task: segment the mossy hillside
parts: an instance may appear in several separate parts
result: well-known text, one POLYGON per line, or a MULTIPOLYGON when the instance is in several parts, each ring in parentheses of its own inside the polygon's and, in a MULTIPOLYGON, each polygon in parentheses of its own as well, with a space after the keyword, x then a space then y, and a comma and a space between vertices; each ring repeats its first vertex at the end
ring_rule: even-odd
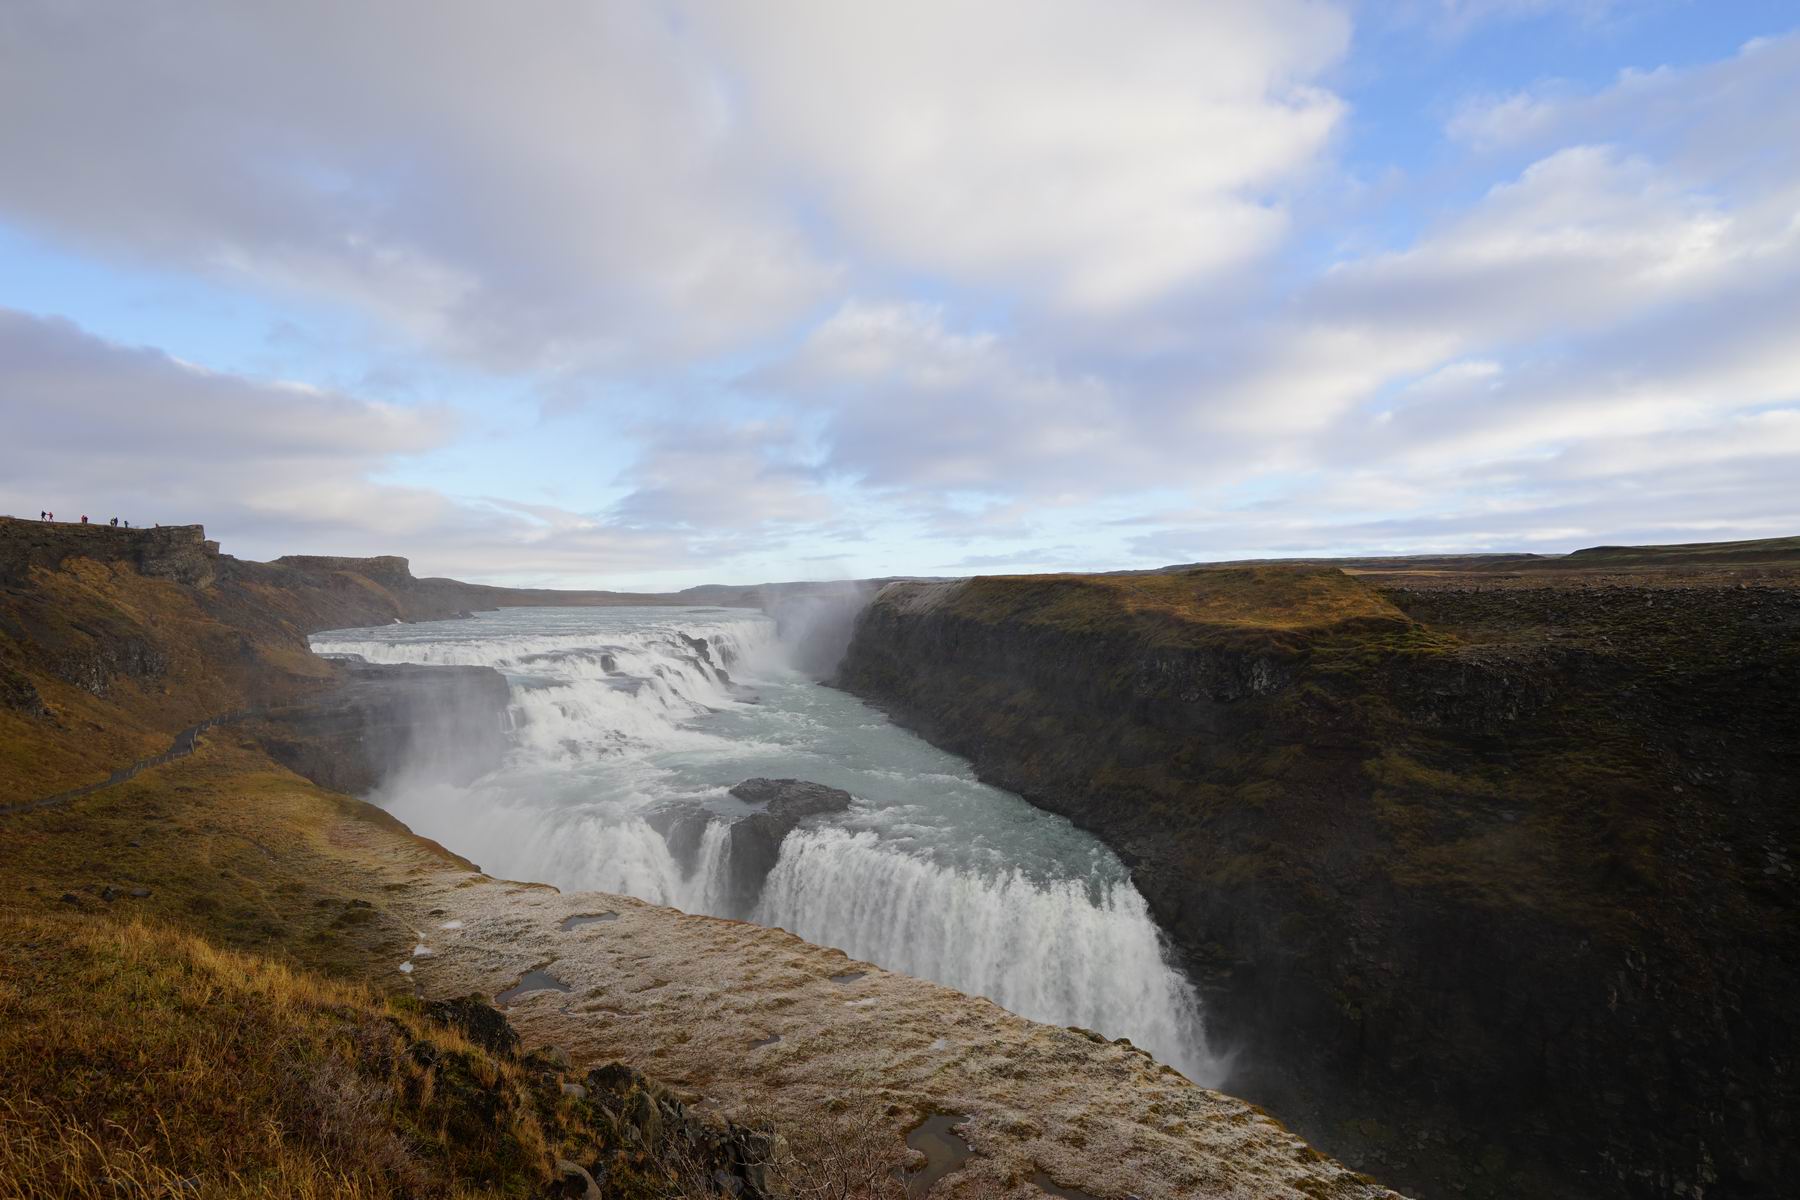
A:
POLYGON ((1301 566, 1200 567, 1177 573, 1132 575, 1071 575, 978 577, 958 586, 949 608, 955 615, 988 624, 1015 623, 1073 633, 1112 633, 1126 627, 1153 645, 1175 647, 1211 644, 1235 632, 1259 631, 1268 633, 1311 632, 1348 627, 1403 629, 1409 624, 1404 615, 1370 588, 1336 568, 1301 566))
POLYGON ((162 751, 176 731, 212 716, 306 694, 332 679, 331 665, 310 655, 303 632, 292 622, 255 615, 245 597, 228 588, 201 589, 140 575, 127 565, 73 557, 59 570, 33 569, 30 587, 9 591, 0 609, 0 666, 28 685, 37 702, 0 707, 0 792, 10 803, 50 794, 100 778, 124 763, 162 751))
POLYGON ((469 866, 434 843, 410 834, 385 812, 356 799, 322 790, 270 762, 226 728, 208 733, 195 754, 68 804, 0 817, 0 862, 5 862, 8 887, 0 890, 0 913, 33 917, 75 910, 95 915, 150 917, 231 948, 256 951, 344 978, 363 977, 404 958, 415 940, 410 926, 388 913, 389 880, 397 849, 418 872, 469 866))
POLYGON ((476 1002, 438 1009, 405 996, 383 997, 156 924, 63 914, 39 918, 0 917, 0 1069, 9 1083, 0 1102, 0 1198, 149 1196, 350 1198, 423 1197, 535 1197, 564 1194, 567 1161, 606 1181, 606 1196, 642 1200, 711 1195, 720 1136, 698 1125, 664 1128, 664 1115, 680 1111, 664 1093, 622 1067, 583 1088, 553 1053, 523 1056, 491 1037, 473 1041, 453 1014, 486 1013, 483 1031, 505 1030, 505 1019, 476 1002))

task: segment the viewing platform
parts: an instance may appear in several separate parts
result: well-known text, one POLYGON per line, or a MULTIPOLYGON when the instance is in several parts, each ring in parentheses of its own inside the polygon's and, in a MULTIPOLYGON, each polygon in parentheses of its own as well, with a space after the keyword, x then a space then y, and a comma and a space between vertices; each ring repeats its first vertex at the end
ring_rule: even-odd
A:
POLYGON ((206 538, 203 525, 165 525, 145 528, 0 516, 0 586, 25 584, 33 567, 53 569, 70 557, 83 557, 102 562, 126 562, 145 576, 170 579, 195 586, 204 586, 214 579, 220 544, 206 538))

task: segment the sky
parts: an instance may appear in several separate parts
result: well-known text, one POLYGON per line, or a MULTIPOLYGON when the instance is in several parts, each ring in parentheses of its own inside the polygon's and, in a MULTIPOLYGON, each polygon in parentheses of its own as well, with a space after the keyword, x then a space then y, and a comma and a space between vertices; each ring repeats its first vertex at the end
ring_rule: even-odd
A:
POLYGON ((618 0, 511 5, 439 0, 263 5, 12 0, 0 8, 0 512, 204 525, 233 554, 406 554, 418 573, 521 585, 665 590, 706 582, 1111 569, 1270 556, 1569 550, 1589 545, 1735 539, 1800 534, 1800 8, 1790 0, 1012 0, 837 3, 824 0, 618 0))

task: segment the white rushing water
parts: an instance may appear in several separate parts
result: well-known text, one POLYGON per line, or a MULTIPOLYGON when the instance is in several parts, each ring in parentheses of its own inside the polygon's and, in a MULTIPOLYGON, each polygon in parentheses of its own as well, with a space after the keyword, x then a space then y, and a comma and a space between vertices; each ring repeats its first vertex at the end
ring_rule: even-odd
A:
POLYGON ((876 963, 985 996, 1027 1017, 1128 1037, 1202 1083, 1217 1081, 1218 1065, 1206 1051, 1194 989, 1167 961, 1161 936, 1117 856, 1070 823, 976 780, 968 764, 925 743, 853 697, 820 685, 792 664, 813 662, 758 611, 738 609, 506 609, 465 620, 331 632, 312 639, 319 653, 357 655, 371 662, 482 665, 500 670, 511 684, 511 750, 503 768, 465 787, 444 783, 437 762, 407 763, 374 798, 414 828, 504 876, 625 894, 695 912, 757 920, 876 963), (806 779, 849 791, 851 811, 811 819, 789 835, 752 908, 742 911, 730 856, 729 822, 758 810, 728 795, 729 786, 751 776, 806 779))

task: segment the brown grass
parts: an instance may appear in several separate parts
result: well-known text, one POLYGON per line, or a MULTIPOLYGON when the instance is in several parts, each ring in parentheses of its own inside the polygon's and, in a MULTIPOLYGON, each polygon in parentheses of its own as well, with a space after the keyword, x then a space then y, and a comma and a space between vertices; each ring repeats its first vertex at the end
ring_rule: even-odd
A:
POLYGON ((1078 631, 1102 631, 1124 618, 1147 619, 1176 637, 1221 630, 1319 630, 1356 622, 1403 627, 1409 623, 1401 612, 1372 589, 1335 568, 1296 566, 1207 567, 1165 574, 1013 576, 983 577, 970 580, 953 601, 957 613, 986 621, 1014 620, 1078 631))
MULTIPOLYGON (((411 929, 385 915, 383 862, 392 866, 397 822, 371 805, 318 788, 235 743, 232 730, 208 733, 195 754, 69 804, 0 818, 0 855, 6 886, 0 888, 0 913, 39 915, 71 911, 153 917, 231 948, 269 953, 295 963, 345 977, 366 975, 374 962, 400 959, 411 944, 411 929), (131 897, 133 889, 149 890, 147 897, 131 897)), ((401 837, 420 867, 447 867, 458 862, 423 840, 401 837)))
POLYGON ((58 919, 0 918, 0 1072, 9 1084, 0 1113, 0 1197, 156 1195, 374 1197, 416 1194, 443 1183, 445 1195, 489 1194, 458 1182, 426 1138, 405 1138, 393 1119, 406 1091, 408 1061, 388 1054, 400 1024, 411 1036, 466 1050, 452 1034, 404 1020, 364 990, 297 972, 267 959, 220 950, 201 939, 142 922, 123 924, 69 916, 58 919))

